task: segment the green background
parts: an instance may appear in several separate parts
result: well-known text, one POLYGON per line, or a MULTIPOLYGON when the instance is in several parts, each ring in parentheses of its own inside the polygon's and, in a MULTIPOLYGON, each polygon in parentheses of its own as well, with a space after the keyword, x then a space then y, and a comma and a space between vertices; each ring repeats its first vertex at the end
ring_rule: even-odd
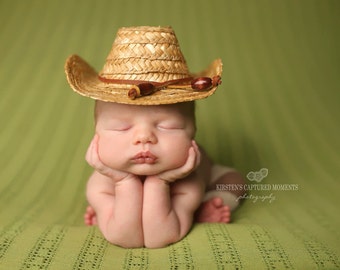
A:
POLYGON ((34 0, 24 1, 0 0, 0 269, 208 269, 339 269, 340 241, 339 237, 340 115, 339 105, 340 97, 340 2, 336 0, 257 0, 182 0, 162 1, 120 0, 110 1, 34 0), (243 175, 265 168, 270 172, 260 184, 298 184, 297 191, 279 191, 267 190, 251 191, 245 202, 235 213, 231 225, 197 224, 184 240, 167 248, 154 250, 142 249, 123 249, 108 244, 97 229, 84 226, 82 217, 86 204, 84 192, 86 182, 91 170, 84 161, 85 152, 93 134, 93 101, 75 94, 67 84, 63 69, 65 58, 76 52, 100 71, 119 27, 136 25, 171 25, 175 31, 190 70, 196 72, 206 67, 213 59, 221 57, 224 63, 222 83, 215 95, 197 103, 198 134, 197 139, 217 162, 237 168, 243 175), (271 195, 276 199, 271 202, 263 197, 271 195))

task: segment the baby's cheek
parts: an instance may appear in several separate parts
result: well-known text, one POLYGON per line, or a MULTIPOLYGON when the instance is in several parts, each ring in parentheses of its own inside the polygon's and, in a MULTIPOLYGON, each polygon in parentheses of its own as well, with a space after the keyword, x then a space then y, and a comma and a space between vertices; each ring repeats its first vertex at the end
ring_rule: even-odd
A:
POLYGON ((98 153, 101 160, 104 164, 110 166, 114 162, 116 153, 115 153, 114 149, 111 145, 110 142, 104 139, 103 139, 99 141, 98 148, 98 153))
POLYGON ((189 149, 191 146, 191 145, 184 143, 174 146, 170 147, 170 149, 168 159, 169 163, 171 163, 172 167, 175 168, 182 167, 180 166, 184 165, 188 158, 189 150, 189 149))

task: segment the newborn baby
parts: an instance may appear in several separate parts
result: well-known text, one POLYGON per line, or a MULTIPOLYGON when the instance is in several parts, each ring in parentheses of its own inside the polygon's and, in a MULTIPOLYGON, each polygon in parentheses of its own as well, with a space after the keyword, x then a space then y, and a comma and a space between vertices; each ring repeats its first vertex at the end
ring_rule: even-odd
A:
POLYGON ((238 198, 243 195, 243 190, 221 191, 222 184, 244 184, 243 178, 234 170, 212 163, 202 149, 195 143, 195 100, 203 99, 212 95, 221 83, 222 67, 222 59, 216 59, 203 71, 195 74, 190 72, 179 46, 175 33, 171 27, 162 27, 140 26, 120 28, 102 70, 98 73, 83 59, 77 55, 72 55, 66 60, 65 71, 68 82, 73 90, 79 94, 96 100, 95 115, 95 134, 87 151, 86 160, 95 169, 87 184, 87 197, 89 205, 85 214, 85 224, 90 225, 97 225, 107 240, 113 244, 128 248, 139 247, 160 248, 180 240, 188 233, 194 222, 230 222, 230 212, 239 204, 238 198))
POLYGON ((95 135, 88 149, 86 157, 88 163, 96 169, 88 181, 87 190, 87 198, 90 205, 85 215, 85 222, 89 225, 97 224, 105 237, 109 242, 124 247, 140 247, 159 248, 180 240, 188 233, 194 221, 201 222, 229 222, 231 209, 238 205, 237 197, 243 194, 216 191, 216 184, 244 183, 242 178, 236 171, 214 167, 206 155, 197 145, 194 139, 196 129, 195 122, 194 102, 177 103, 169 105, 147 106, 139 106, 97 101, 95 111, 95 135))

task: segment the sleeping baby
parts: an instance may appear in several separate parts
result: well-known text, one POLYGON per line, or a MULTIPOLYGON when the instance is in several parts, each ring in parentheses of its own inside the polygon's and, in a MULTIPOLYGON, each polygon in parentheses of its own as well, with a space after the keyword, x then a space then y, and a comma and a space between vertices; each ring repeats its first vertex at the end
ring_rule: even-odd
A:
POLYGON ((245 184, 242 176, 235 170, 213 163, 204 151, 195 141, 196 128, 195 113, 195 100, 205 98, 214 93, 221 81, 222 64, 220 60, 216 60, 203 72, 195 76, 189 73, 174 32, 170 27, 133 27, 119 29, 114 43, 103 69, 99 75, 96 71, 77 55, 69 57, 65 66, 68 81, 73 89, 80 94, 95 99, 95 134, 87 150, 86 160, 95 170, 88 181, 86 194, 89 205, 84 216, 86 225, 97 225, 105 238, 111 243, 126 248, 144 247, 153 248, 160 248, 179 241, 188 234, 194 222, 230 222, 232 212, 239 204, 238 198, 243 195, 243 190, 227 191, 216 190, 216 186, 222 184, 245 184))

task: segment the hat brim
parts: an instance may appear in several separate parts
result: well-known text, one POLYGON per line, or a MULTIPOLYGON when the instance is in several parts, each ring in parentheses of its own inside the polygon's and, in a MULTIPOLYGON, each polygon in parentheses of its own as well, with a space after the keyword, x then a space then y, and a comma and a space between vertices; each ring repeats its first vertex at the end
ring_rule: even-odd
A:
MULTIPOLYGON (((186 102, 205 98, 213 94, 216 90, 217 86, 205 91, 195 91, 189 87, 177 88, 168 88, 160 90, 150 95, 132 99, 128 98, 128 92, 131 88, 131 85, 122 84, 106 83, 100 80, 97 73, 87 62, 77 55, 72 55, 66 60, 65 67, 65 72, 69 83, 72 89, 81 95, 97 100, 126 104, 143 105, 151 105, 170 104, 182 102, 186 102)), ((200 77, 208 76, 207 77, 221 76, 222 70, 222 63, 221 59, 215 59, 206 70, 196 75, 200 77)))

